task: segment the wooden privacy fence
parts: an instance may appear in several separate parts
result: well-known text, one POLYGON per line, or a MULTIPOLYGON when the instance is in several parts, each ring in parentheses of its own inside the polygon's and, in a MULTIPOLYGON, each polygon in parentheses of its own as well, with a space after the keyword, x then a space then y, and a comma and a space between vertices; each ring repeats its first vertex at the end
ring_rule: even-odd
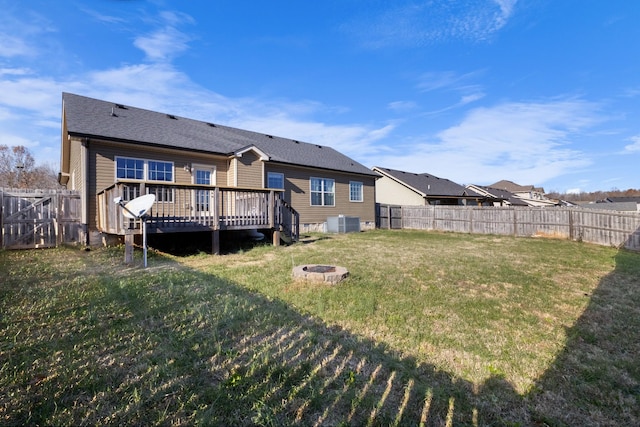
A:
POLYGON ((80 196, 77 192, 61 190, 0 189, 0 247, 6 249, 26 249, 55 247, 62 243, 76 243, 80 240, 81 224, 81 211, 80 196))
POLYGON ((433 205, 435 206, 400 206, 378 205, 378 227, 383 228, 396 228, 446 231, 465 233, 507 235, 524 237, 537 236, 561 238, 635 250, 640 250, 640 213, 555 207, 538 208, 516 207, 474 207, 433 205))

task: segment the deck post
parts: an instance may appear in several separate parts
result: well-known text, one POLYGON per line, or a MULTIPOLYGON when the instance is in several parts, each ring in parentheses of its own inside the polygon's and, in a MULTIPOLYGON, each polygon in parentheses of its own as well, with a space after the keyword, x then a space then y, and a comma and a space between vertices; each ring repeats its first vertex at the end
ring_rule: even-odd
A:
POLYGON ((220 229, 216 229, 212 231, 212 254, 216 255, 220 255, 220 229))
POLYGON ((273 245, 276 246, 280 246, 281 237, 281 233, 279 229, 275 229, 273 233, 273 245))
POLYGON ((125 264, 129 264, 133 263, 134 241, 134 234, 130 233, 126 233, 124 237, 125 241, 125 245, 124 260, 125 264))
POLYGON ((268 197, 269 198, 268 203, 269 208, 268 211, 268 219, 269 225, 272 229, 273 228, 280 224, 275 223, 276 208, 276 204, 275 191, 271 190, 268 197))

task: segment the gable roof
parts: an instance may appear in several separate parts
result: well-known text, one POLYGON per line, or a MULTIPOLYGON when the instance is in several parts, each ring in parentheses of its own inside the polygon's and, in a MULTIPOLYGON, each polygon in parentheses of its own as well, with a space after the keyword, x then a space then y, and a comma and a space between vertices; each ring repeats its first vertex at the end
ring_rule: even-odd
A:
POLYGON ((375 166, 373 170, 396 181, 401 183, 427 198, 438 197, 482 197, 481 195, 454 182, 447 179, 441 178, 425 173, 419 174, 375 166))
POLYGON ((508 201, 511 205, 516 206, 530 206, 520 198, 516 197, 513 193, 503 189, 486 186, 475 185, 471 185, 484 193, 488 196, 490 196, 498 200, 504 200, 508 201))
POLYGON ((502 180, 488 186, 491 188, 504 190, 508 191, 512 193, 523 192, 528 192, 535 191, 544 193, 544 189, 540 188, 537 188, 532 185, 520 185, 508 180, 502 180))
POLYGON ((379 176, 365 166, 332 148, 220 125, 95 99, 69 93, 63 93, 63 119, 68 133, 76 136, 108 139, 122 142, 165 147, 232 156, 237 153, 242 153, 252 148, 267 157, 269 161, 292 165, 310 167, 373 176, 379 176))

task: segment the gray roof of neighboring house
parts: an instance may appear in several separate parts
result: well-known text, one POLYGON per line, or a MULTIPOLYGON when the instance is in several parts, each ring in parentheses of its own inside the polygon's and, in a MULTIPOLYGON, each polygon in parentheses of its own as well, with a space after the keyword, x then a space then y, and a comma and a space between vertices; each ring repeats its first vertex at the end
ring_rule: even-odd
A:
POLYGON ((493 188, 505 190, 513 193, 518 192, 526 192, 535 191, 544 193, 544 188, 537 188, 532 185, 520 185, 508 180, 502 180, 495 183, 488 186, 488 187, 493 188))
POLYGON ((122 141, 226 155, 254 146, 268 156, 270 161, 287 164, 332 170, 372 176, 379 176, 363 165, 330 147, 303 142, 191 119, 95 99, 63 92, 63 105, 68 132, 79 136, 94 137, 122 141))
POLYGON ((629 202, 612 202, 580 203, 579 206, 586 209, 610 210, 615 211, 638 212, 638 202, 631 201, 629 202))
POLYGON ((530 206, 521 199, 517 197, 512 193, 508 191, 503 189, 486 186, 480 186, 476 186, 484 190, 496 198, 506 200, 513 206, 530 206))
POLYGON ((620 202, 625 202, 640 203, 640 197, 638 196, 616 196, 614 197, 607 197, 606 200, 613 203, 620 202))
POLYGON ((445 196, 452 197, 485 197, 448 179, 441 178, 425 173, 419 174, 379 167, 377 166, 372 169, 401 182, 419 192, 425 197, 445 196))

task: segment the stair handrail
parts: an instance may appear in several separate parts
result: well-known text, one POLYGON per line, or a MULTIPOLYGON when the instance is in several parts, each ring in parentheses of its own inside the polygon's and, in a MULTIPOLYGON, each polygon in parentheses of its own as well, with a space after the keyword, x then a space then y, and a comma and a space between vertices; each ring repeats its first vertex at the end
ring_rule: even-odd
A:
POLYGON ((282 230, 286 235, 290 236, 291 240, 295 242, 299 240, 299 214, 288 202, 281 198, 278 198, 278 203, 280 207, 279 211, 281 216, 278 221, 280 226, 282 230), (285 221, 285 214, 286 216, 289 221, 285 221))

